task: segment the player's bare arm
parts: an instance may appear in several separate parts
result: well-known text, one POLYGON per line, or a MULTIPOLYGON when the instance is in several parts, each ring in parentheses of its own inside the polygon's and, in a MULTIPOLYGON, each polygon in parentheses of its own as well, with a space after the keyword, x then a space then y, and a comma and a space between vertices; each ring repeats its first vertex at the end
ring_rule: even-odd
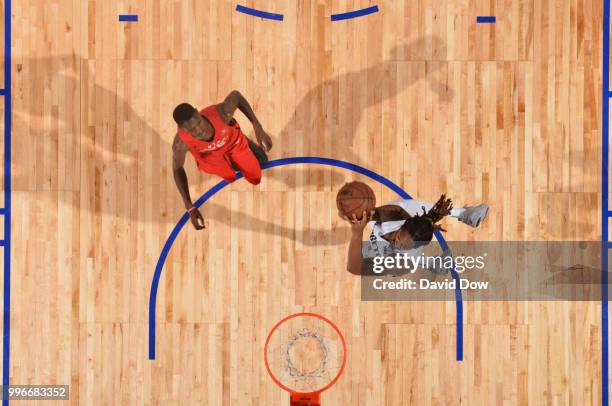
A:
POLYGON ((374 215, 373 210, 369 215, 364 211, 360 220, 354 214, 350 217, 346 216, 342 216, 343 219, 351 224, 351 239, 349 244, 347 264, 347 270, 352 274, 357 275, 361 275, 362 249, 363 230, 374 215))
POLYGON ((218 109, 224 121, 229 124, 229 123, 233 117, 235 110, 238 109, 250 120, 253 126, 258 144, 266 151, 269 151, 272 147, 272 142, 271 138, 264 130, 262 126, 249 103, 243 95, 237 90, 232 90, 222 103, 216 106, 218 109))
POLYGON ((189 212, 190 218, 193 225, 196 229, 201 229, 205 228, 203 217, 197 208, 193 206, 189 191, 187 175, 184 169, 185 158, 188 149, 178 136, 175 136, 172 147, 173 155, 173 174, 175 182, 183 200, 185 207, 189 212))

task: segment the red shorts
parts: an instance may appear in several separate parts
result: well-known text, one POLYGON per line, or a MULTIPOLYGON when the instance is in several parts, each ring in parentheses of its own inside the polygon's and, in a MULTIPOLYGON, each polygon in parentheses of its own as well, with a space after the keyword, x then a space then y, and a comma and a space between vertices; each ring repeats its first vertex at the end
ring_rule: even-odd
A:
POLYGON ((229 183, 235 181, 236 177, 235 171, 232 167, 232 163, 241 171, 247 181, 254 185, 260 184, 262 173, 261 168, 257 159, 249 147, 247 139, 243 134, 237 143, 229 150, 223 152, 215 151, 208 153, 203 159, 199 161, 199 169, 207 173, 217 175, 221 177, 229 183))

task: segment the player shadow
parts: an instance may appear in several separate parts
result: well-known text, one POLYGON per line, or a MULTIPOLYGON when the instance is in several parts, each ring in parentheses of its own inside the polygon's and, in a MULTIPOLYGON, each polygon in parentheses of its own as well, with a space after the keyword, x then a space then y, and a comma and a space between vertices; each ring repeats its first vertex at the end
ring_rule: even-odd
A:
MULTIPOLYGON (((428 78, 429 87, 438 97, 438 102, 445 103, 452 101, 455 93, 448 83, 437 81, 434 74, 447 62, 430 60, 414 60, 415 65, 410 80, 401 80, 397 75, 397 63, 412 61, 400 59, 402 55, 422 55, 426 49, 441 49, 446 45, 438 36, 429 36, 419 38, 409 43, 393 47, 387 60, 367 68, 338 75, 325 80, 308 91, 299 101, 294 112, 275 140, 295 138, 298 131, 311 138, 320 140, 317 133, 334 127, 341 127, 344 131, 343 135, 326 133, 326 143, 334 137, 343 136, 342 149, 328 148, 331 152, 330 157, 343 160, 363 166, 374 171, 378 169, 372 162, 365 162, 353 148, 358 127, 368 108, 379 104, 388 99, 393 98, 424 78, 428 78), (349 96, 356 96, 355 90, 365 87, 371 88, 361 101, 349 96), (326 106, 338 103, 338 117, 326 114, 326 106), (341 88, 345 89, 350 100, 336 100, 341 88), (419 62, 423 66, 416 67, 419 62), (343 122, 343 117, 348 122, 343 122)), ((305 147, 306 155, 317 155, 321 149, 320 143, 306 139, 303 144, 314 146, 310 148, 305 147)), ((410 114, 407 112, 398 112, 398 114, 410 114)))
POLYGON ((292 240, 299 241, 305 246, 316 247, 346 244, 351 231, 340 219, 328 229, 320 229, 309 227, 305 227, 300 231, 282 224, 281 222, 276 223, 242 212, 234 212, 227 207, 213 202, 207 202, 202 212, 205 218, 209 217, 210 221, 224 223, 233 228, 246 229, 269 235, 274 235, 292 240), (207 216, 207 213, 214 213, 214 218, 207 216))
MULTIPOLYGON (((85 59, 72 55, 62 55, 45 58, 14 60, 14 95, 28 92, 37 98, 21 105, 14 105, 12 130, 15 135, 13 144, 30 143, 21 147, 45 153, 45 157, 37 157, 37 163, 50 159, 59 161, 67 158, 58 152, 67 149, 66 144, 74 140, 76 152, 71 158, 85 157, 99 161, 102 169, 112 168, 122 173, 131 172, 137 169, 137 160, 143 158, 142 151, 134 151, 136 145, 145 139, 152 140, 154 151, 164 160, 164 152, 170 152, 172 135, 164 139, 128 102, 109 89, 95 83, 95 73, 89 68, 85 59), (74 102, 74 111, 67 112, 61 104, 70 98, 75 99, 80 97, 89 99, 80 105, 74 102), (96 109, 107 110, 113 109, 112 115, 120 114, 126 122, 112 122, 109 111, 96 116, 96 109), (91 104, 92 112, 85 117, 78 117, 83 104, 86 110, 91 104), (79 131, 76 121, 87 120, 81 123, 80 134, 73 134, 71 140, 67 134, 79 131), (122 151, 120 144, 128 144, 129 151, 122 151), (48 152, 57 153, 57 156, 47 157, 48 152), (30 138, 20 137, 25 131, 30 138), (60 84, 57 89, 53 88, 54 83, 60 84)), ((14 160, 12 170, 12 190, 79 190, 79 182, 73 182, 74 187, 59 187, 59 177, 52 173, 35 172, 30 164, 14 160)), ((309 170, 293 168, 290 170, 303 180, 301 186, 309 187, 318 185, 305 174, 323 171, 319 169, 309 170)), ((265 174, 292 187, 297 185, 278 171, 271 170, 265 174)), ((216 177, 212 175, 197 173, 190 176, 190 184, 200 184, 216 177)), ((341 174, 331 173, 332 184, 340 184, 345 180, 341 174)), ((254 139, 248 123, 244 132, 254 139)), ((171 121, 171 110, 166 120, 171 121)), ((271 159, 276 159, 273 149, 271 159)), ((168 153, 168 163, 172 159, 168 153)))
MULTIPOLYGON (((38 199, 59 199, 60 204, 70 205, 83 211, 141 222, 174 225, 184 213, 182 201, 172 179, 171 166, 171 141, 173 134, 164 138, 132 104, 104 85, 97 84, 96 74, 115 80, 118 73, 101 72, 105 69, 117 69, 117 62, 111 62, 104 68, 105 61, 92 68, 89 61, 74 55, 64 55, 45 58, 14 60, 13 92, 18 100, 13 104, 13 156, 17 153, 20 159, 12 159, 12 190, 38 192, 38 199), (167 211, 161 208, 155 197, 149 200, 138 198, 147 179, 156 184, 153 193, 169 193, 175 196, 167 211), (22 159, 26 151, 30 151, 32 161, 22 159), (159 173, 170 180, 156 180, 159 173), (160 160, 167 160, 165 167, 159 164, 160 160), (62 160, 66 162, 66 169, 60 166, 62 160), (154 173, 148 179, 147 171, 154 173), (89 110, 84 115, 80 109, 89 110)), ((270 168, 264 172, 264 176, 277 180, 287 189, 317 187, 316 180, 323 168, 270 168), (296 178, 303 179, 298 186, 295 182, 296 178)), ((327 229, 306 229, 299 233, 284 226, 278 229, 274 223, 238 212, 230 226, 240 228, 246 223, 259 232, 272 233, 279 229, 284 235, 299 235, 305 245, 312 245, 320 233, 333 234, 327 229)), ((220 181, 214 176, 197 172, 192 159, 188 157, 186 165, 190 184, 202 193, 192 193, 194 202, 207 188, 220 181)), ((345 182, 342 174, 332 171, 329 178, 334 186, 345 182)), ((208 201, 218 212, 228 214, 228 209, 208 201)), ((173 120, 169 110, 167 120, 173 120)), ((273 149, 271 159, 276 159, 273 149)))
MULTIPOLYGON (((601 300, 602 273, 600 268, 590 267, 583 264, 577 263, 572 265, 556 266, 552 266, 550 270, 550 276, 544 279, 541 284, 541 290, 546 293, 549 298, 558 300, 573 301, 597 301, 601 300)), ((612 273, 607 271, 607 280, 612 282, 612 273)))
MULTIPOLYGON (((14 58, 13 94, 17 98, 27 98, 14 104, 13 115, 13 143, 22 157, 28 149, 35 157, 35 165, 23 159, 12 161, 12 188, 16 191, 56 191, 59 201, 96 213, 125 218, 138 222, 174 224, 183 211, 182 202, 173 182, 155 181, 159 170, 162 177, 172 177, 170 166, 172 134, 165 138, 144 118, 144 112, 153 108, 141 101, 142 95, 136 94, 126 78, 124 83, 117 83, 118 72, 107 73, 105 69, 119 69, 117 61, 90 61, 75 55, 62 55, 43 58, 14 58), (165 212, 153 196, 152 202, 134 201, 146 181, 155 182, 158 186, 154 193, 175 193, 176 199, 165 212), (124 86, 130 102, 112 90, 112 86, 124 86), (168 163, 160 169, 159 160, 167 159, 168 163), (66 111, 66 105, 74 107, 74 111, 66 111), (148 178, 145 171, 156 172, 148 178), (78 192, 79 197, 64 192, 78 192), (90 165, 79 165, 87 160, 90 165), (59 163, 68 160, 69 165, 59 163), (144 171, 142 165, 150 166, 144 171), (137 207, 144 204, 152 207, 137 207)), ((321 97, 324 88, 337 88, 341 83, 349 88, 360 87, 369 76, 384 77, 385 72, 395 70, 400 49, 395 47, 388 60, 369 68, 328 79, 309 91, 299 102, 289 121, 275 138, 295 137, 296 125, 309 116, 311 107, 331 101, 321 97)), ((300 187, 320 187, 322 178, 328 173, 332 188, 339 188, 345 180, 344 174, 324 168, 292 168, 286 171, 270 169, 263 174, 292 189, 300 187)), ((366 104, 352 108, 352 126, 360 122, 367 107, 380 103, 386 98, 395 96, 428 73, 427 66, 409 82, 395 83, 385 95, 378 91, 366 100, 366 104)), ((288 230, 260 219, 248 219, 244 223, 238 222, 231 227, 248 227, 268 233, 292 234, 288 230)), ((404 54, 409 55, 430 44, 440 46, 442 40, 432 37, 417 40, 405 46, 404 54)), ((212 185, 211 175, 195 173, 192 169, 189 173, 189 182, 199 190, 212 185)), ((360 158, 349 147, 344 152, 334 150, 330 156, 360 164, 360 158)), ((431 86, 443 98, 452 96, 452 91, 448 86, 432 81, 431 86)), ((309 245, 315 241, 314 235, 332 230, 305 230, 298 234, 304 236, 304 244, 309 245)), ((162 110, 156 123, 166 119, 162 110)), ((272 149, 270 159, 279 158, 272 149)), ((130 80, 146 80, 132 75, 130 80)), ((351 130, 349 146, 355 135, 351 130)), ((171 120, 171 111, 167 111, 167 120, 171 120)), ((332 238, 330 244, 341 243, 332 238)), ((247 123, 247 134, 252 133, 247 123)))
MULTIPOLYGON (((420 38, 410 43, 394 47, 391 51, 388 59, 369 68, 347 73, 325 80, 310 90, 300 100, 290 118, 278 135, 271 134, 275 145, 284 140, 296 139, 298 132, 314 139, 319 139, 316 129, 317 125, 311 113, 325 111, 325 104, 334 103, 332 94, 337 94, 341 85, 348 89, 358 89, 370 80, 380 80, 397 71, 398 61, 401 55, 409 55, 422 54, 425 48, 437 49, 445 45, 439 37, 432 36, 420 38), (311 129, 304 127, 314 125, 311 129)), ((370 106, 378 105, 387 99, 394 97, 428 75, 432 74, 442 66, 442 62, 430 63, 426 61, 420 70, 413 74, 410 81, 397 81, 390 87, 393 90, 384 94, 380 89, 368 94, 364 104, 351 106, 350 129, 345 140, 347 147, 339 151, 334 151, 324 156, 344 160, 377 171, 378 169, 370 163, 365 163, 352 149, 356 128, 370 106)), ((245 218, 238 224, 250 224, 253 230, 265 229, 268 234, 286 235, 287 230, 253 218, 245 218)), ((440 102, 450 102, 455 94, 447 83, 441 83, 430 77, 429 86, 437 94, 440 102)), ((319 185, 323 184, 325 170, 309 169, 301 179, 309 179, 311 184, 319 185)), ((337 229, 327 244, 338 245, 346 242, 346 234, 337 229)), ((308 245, 317 245, 316 230, 305 230, 303 244, 308 245)), ((332 170, 331 186, 333 190, 338 189, 343 183, 345 177, 332 170)), ((324 129, 333 124, 333 118, 320 114, 317 118, 324 129)), ((285 174, 285 185, 293 187, 304 186, 297 183, 295 176, 285 174)), ((321 155, 319 148, 306 149, 305 155, 321 155)), ((337 134, 324 134, 329 139, 337 134)), ((221 216, 222 219, 229 219, 229 216, 221 216)), ((305 140, 305 144, 310 144, 309 140, 305 140)), ((237 216, 245 216, 239 212, 237 216)), ((346 231, 348 227, 340 227, 346 231)))

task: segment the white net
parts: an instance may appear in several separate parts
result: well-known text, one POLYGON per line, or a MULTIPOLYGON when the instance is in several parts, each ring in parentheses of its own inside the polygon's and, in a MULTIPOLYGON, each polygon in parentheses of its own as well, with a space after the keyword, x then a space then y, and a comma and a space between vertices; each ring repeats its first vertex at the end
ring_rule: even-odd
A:
POLYGON ((341 337, 331 324, 324 320, 315 316, 299 316, 289 319, 281 324, 272 333, 266 350, 268 364, 271 374, 284 386, 294 392, 301 393, 317 392, 323 389, 333 381, 341 372, 344 356, 344 350, 341 337))

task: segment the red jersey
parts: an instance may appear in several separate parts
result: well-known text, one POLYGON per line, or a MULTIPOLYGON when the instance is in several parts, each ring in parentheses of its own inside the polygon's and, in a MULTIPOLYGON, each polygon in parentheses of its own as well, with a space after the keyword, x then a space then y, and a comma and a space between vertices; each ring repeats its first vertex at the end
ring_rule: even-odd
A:
POLYGON ((214 135, 212 141, 204 141, 194 137, 179 127, 177 134, 186 145, 194 157, 200 170, 204 170, 207 165, 203 164, 214 155, 225 155, 232 151, 232 149, 241 143, 245 137, 241 130, 239 125, 235 119, 231 119, 233 124, 229 125, 224 122, 219 114, 215 105, 204 108, 200 111, 200 115, 209 121, 214 129, 214 135))

